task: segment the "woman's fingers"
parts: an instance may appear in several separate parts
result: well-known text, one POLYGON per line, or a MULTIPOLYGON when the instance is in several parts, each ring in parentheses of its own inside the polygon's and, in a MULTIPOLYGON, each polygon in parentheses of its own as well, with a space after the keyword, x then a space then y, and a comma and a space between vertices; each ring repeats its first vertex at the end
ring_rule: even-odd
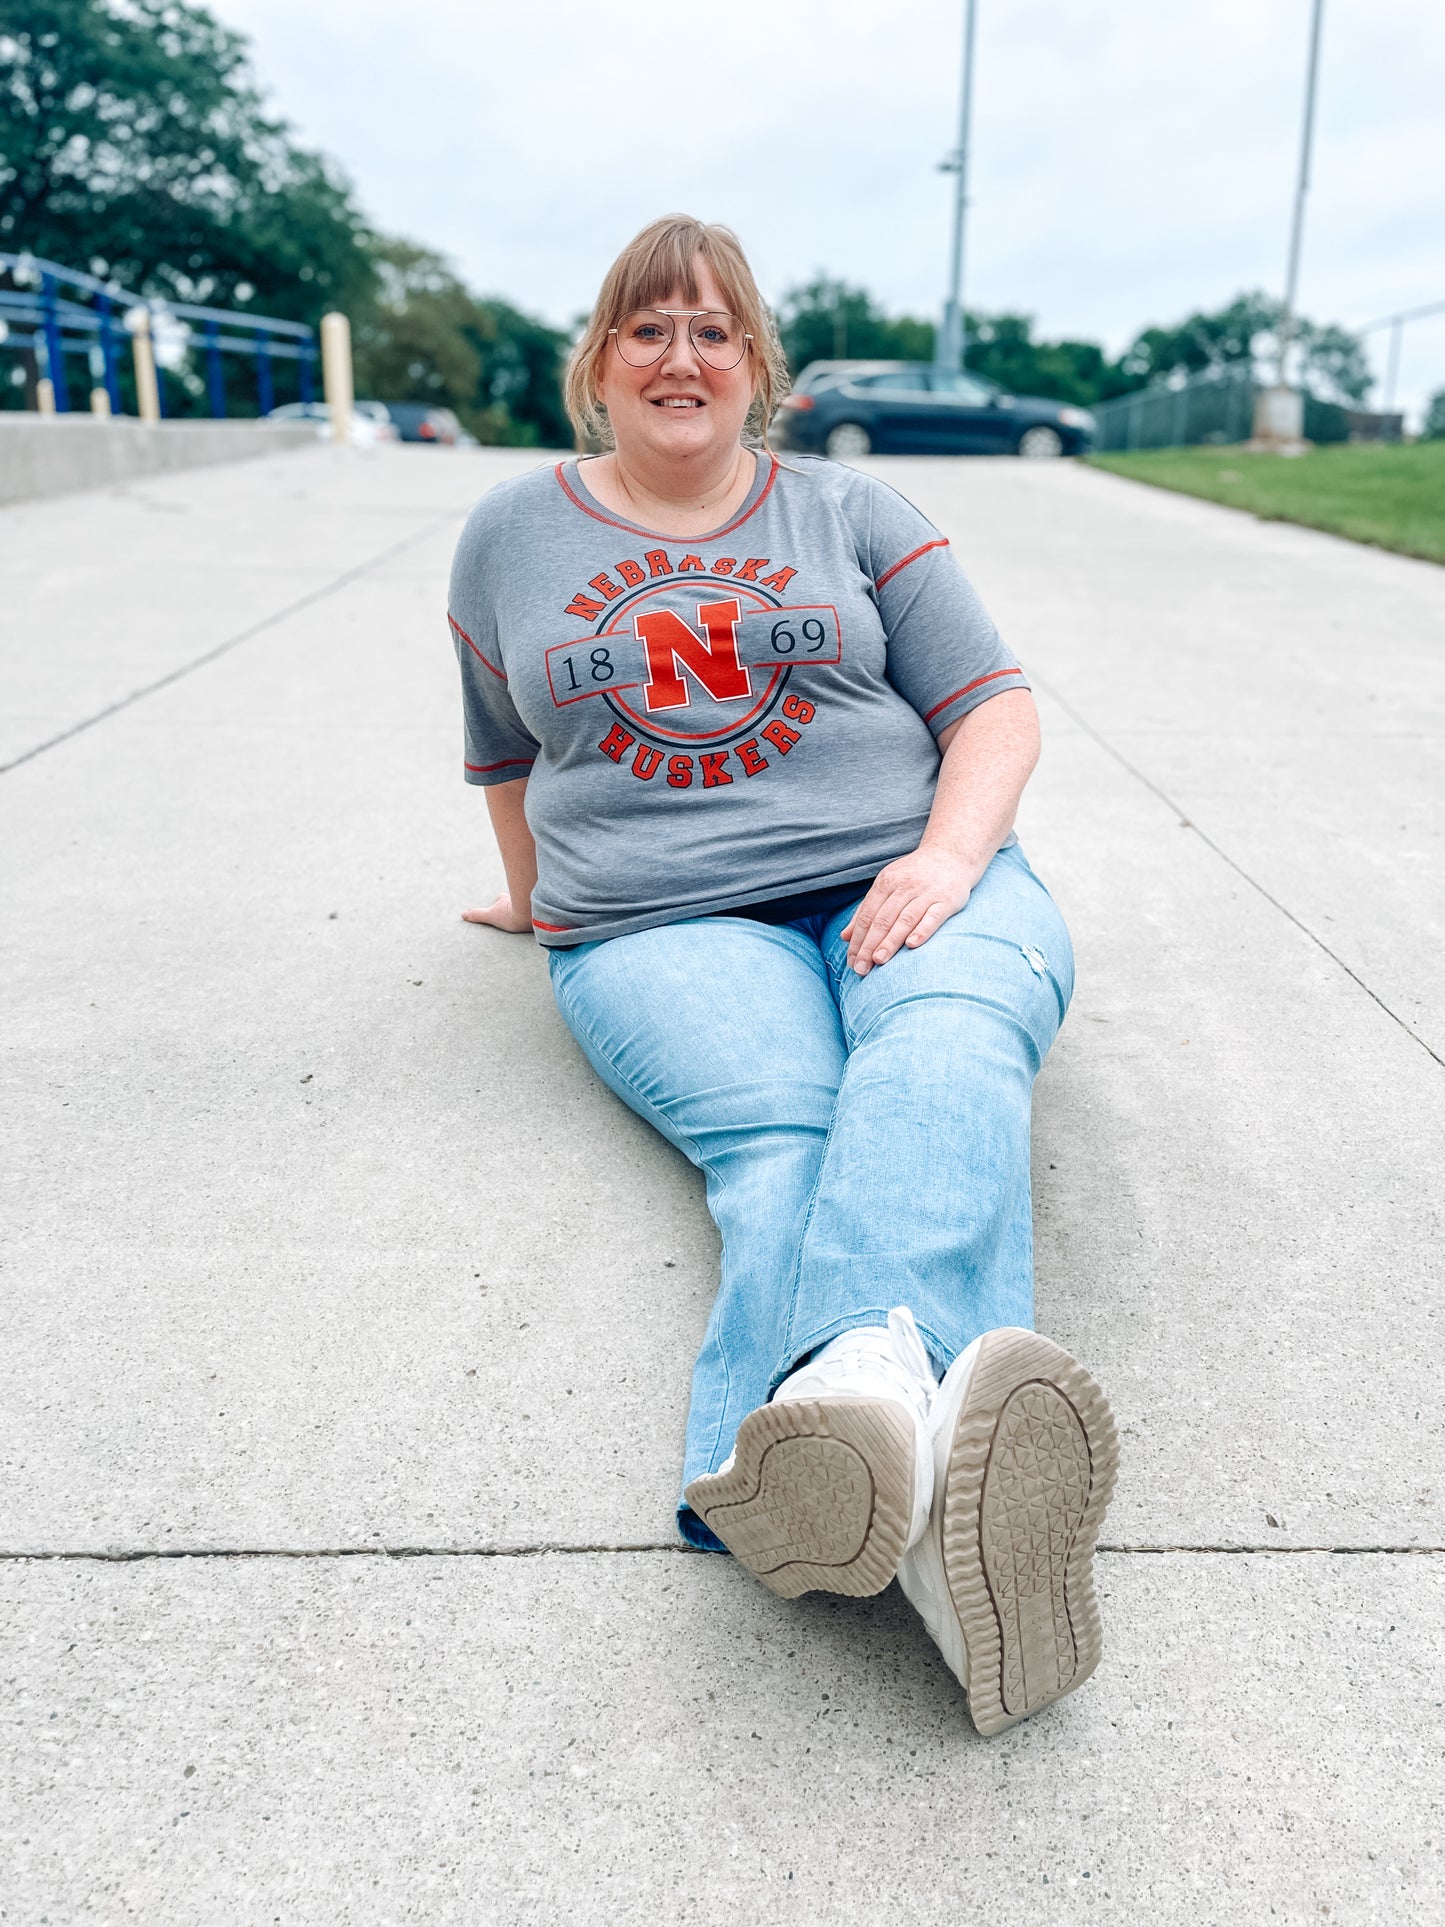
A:
POLYGON ((873 964, 872 952, 878 936, 889 927, 904 894, 900 889, 885 889, 874 900, 871 891, 859 907, 850 926, 848 964, 861 975, 873 964))
POLYGON ((462 919, 470 923, 506 928, 513 922, 509 895, 503 894, 486 907, 469 909, 462 912, 462 919))
POLYGON ((914 949, 927 941, 956 910, 946 903, 935 901, 929 905, 906 939, 907 946, 914 949))
POLYGON ((872 959, 875 964, 884 963, 908 942, 912 942, 914 935, 936 911, 940 913, 925 934, 931 934, 947 913, 945 907, 925 895, 918 895, 907 900, 898 910, 890 924, 874 942, 872 949, 872 959))

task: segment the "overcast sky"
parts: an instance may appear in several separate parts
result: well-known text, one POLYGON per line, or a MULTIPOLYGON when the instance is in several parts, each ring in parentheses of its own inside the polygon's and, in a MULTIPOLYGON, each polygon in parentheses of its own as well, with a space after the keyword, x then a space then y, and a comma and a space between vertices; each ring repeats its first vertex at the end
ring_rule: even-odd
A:
MULTIPOLYGON (((893 311, 936 313, 945 280, 950 180, 935 168, 956 137, 963 0, 665 0, 518 0, 211 0, 217 14, 252 37, 257 71, 276 109, 346 167, 374 221, 448 252, 474 287, 562 323, 586 308, 615 250, 650 217, 676 209, 735 225, 771 298, 819 268, 869 286, 893 311)), ((1140 327, 1282 282, 1301 116, 1310 0, 980 0, 966 297, 971 305, 1033 312, 1041 332, 1100 339, 1117 351, 1140 327)), ((1445 7, 1437 0, 1326 0, 1315 158, 1300 285, 1303 312, 1350 325, 1445 297, 1445 7)), ((1399 398, 1415 408, 1445 381, 1445 314, 1407 328, 1399 398)), ((1384 334, 1370 344, 1383 374, 1384 334)))

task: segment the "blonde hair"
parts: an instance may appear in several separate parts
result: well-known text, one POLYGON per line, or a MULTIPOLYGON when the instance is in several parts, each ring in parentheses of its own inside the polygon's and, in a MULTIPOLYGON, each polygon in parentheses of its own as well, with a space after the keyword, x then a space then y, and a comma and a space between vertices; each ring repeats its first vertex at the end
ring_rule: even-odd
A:
POLYGON ((738 237, 726 226, 703 223, 684 215, 668 215, 648 225, 623 249, 608 272, 589 320, 569 359, 564 386, 565 407, 579 435, 611 445, 612 437, 598 391, 598 372, 610 344, 610 330, 636 309, 654 307, 679 287, 688 303, 699 300, 696 265, 699 258, 708 264, 730 312, 737 315, 750 335, 754 396, 747 423, 766 445, 766 429, 789 387, 786 363, 771 312, 762 299, 738 237))

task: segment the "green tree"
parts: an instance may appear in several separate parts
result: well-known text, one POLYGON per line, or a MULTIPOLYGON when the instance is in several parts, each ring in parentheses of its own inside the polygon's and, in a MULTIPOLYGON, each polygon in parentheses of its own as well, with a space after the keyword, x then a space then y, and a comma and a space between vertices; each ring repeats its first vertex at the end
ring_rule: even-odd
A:
POLYGON ((381 399, 432 402, 451 406, 471 432, 488 443, 569 446, 573 437, 561 402, 560 371, 566 336, 501 301, 477 299, 441 255, 403 239, 376 242, 377 296, 357 318, 354 336, 358 392, 381 399))
MULTIPOLYGON (((1243 293, 1217 312, 1195 312, 1176 325, 1143 329, 1120 360, 1126 388, 1142 387, 1178 371, 1190 374, 1249 362, 1257 379, 1272 379, 1283 303, 1259 291, 1243 293)), ((1373 383, 1361 340, 1334 324, 1318 324, 1302 318, 1296 322, 1294 334, 1301 384, 1323 401, 1361 404, 1373 383)))
POLYGON ((1031 316, 1008 313, 991 315, 967 313, 965 366, 1013 395, 1042 397, 1086 406, 1120 390, 1128 384, 1096 343, 1068 340, 1053 342, 1033 340, 1031 316))
POLYGON ((889 319, 866 289, 820 274, 811 281, 786 292, 779 311, 779 332, 791 371, 795 374, 814 360, 872 359, 931 360, 934 348, 934 325, 908 317, 889 319))
POLYGON ((1423 439, 1445 441, 1445 388, 1436 392, 1429 401, 1423 427, 1423 439))
POLYGON ((244 40, 190 0, 7 0, 0 22, 0 245, 113 277, 146 293, 225 306, 254 300, 258 310, 313 321, 329 306, 353 310, 367 299, 374 278, 366 229, 346 183, 327 160, 296 145, 283 123, 267 117, 250 74, 244 40))

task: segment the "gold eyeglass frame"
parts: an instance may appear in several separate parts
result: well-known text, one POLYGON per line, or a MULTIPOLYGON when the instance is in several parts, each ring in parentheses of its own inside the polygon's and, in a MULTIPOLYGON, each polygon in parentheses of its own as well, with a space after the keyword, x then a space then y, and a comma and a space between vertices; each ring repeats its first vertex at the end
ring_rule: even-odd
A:
POLYGON ((627 365, 641 368, 651 366, 663 358, 676 339, 676 320, 683 317, 689 319, 688 336, 690 344, 704 364, 718 372, 729 372, 741 364, 754 339, 751 331, 743 330, 743 345, 736 360, 725 367, 711 361, 698 342, 693 332, 692 323, 707 315, 728 315, 732 320, 742 319, 726 310, 669 310, 657 308, 629 311, 634 314, 660 315, 672 323, 672 330, 655 355, 646 361, 638 362, 630 360, 621 347, 618 327, 611 327, 607 332, 616 341, 619 354, 627 365))

